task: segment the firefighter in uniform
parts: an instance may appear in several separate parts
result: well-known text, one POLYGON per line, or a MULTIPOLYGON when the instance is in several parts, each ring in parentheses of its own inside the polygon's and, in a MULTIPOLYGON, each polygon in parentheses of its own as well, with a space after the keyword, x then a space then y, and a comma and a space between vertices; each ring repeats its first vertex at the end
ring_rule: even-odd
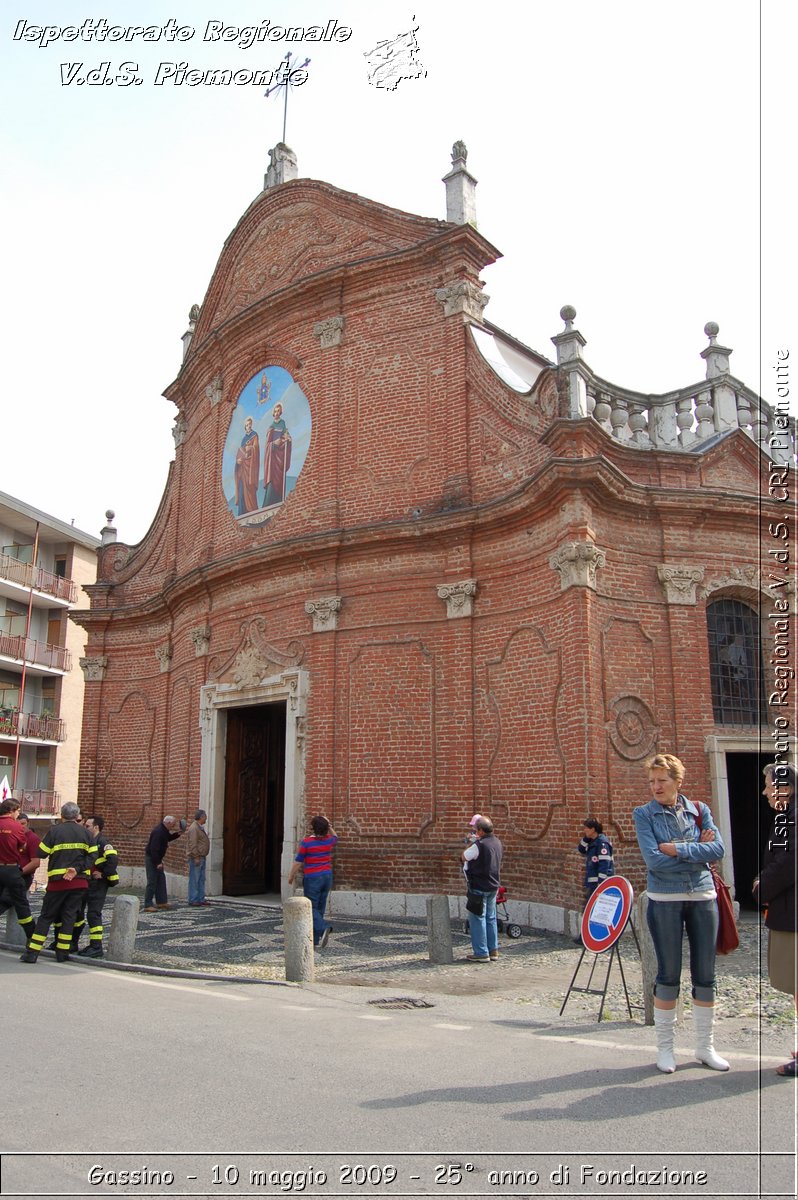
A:
POLYGON ((83 895, 88 889, 89 878, 96 859, 97 849, 89 833, 80 822, 80 810, 77 804, 69 802, 61 807, 61 820, 50 827, 40 842, 40 852, 48 858, 48 878, 47 891, 40 915, 26 951, 20 958, 22 962, 35 963, 45 943, 48 930, 54 922, 59 922, 56 938, 56 958, 59 962, 68 960, 75 920, 80 913, 83 895))
POLYGON ((117 870, 117 853, 111 843, 103 834, 104 820, 100 815, 84 819, 84 827, 94 837, 97 848, 97 854, 81 913, 73 929, 72 950, 82 956, 97 958, 103 958, 103 928, 102 915, 108 888, 116 886, 119 881, 117 870), (82 950, 77 949, 82 931, 88 920, 89 943, 82 950))
POLYGON ((26 853, 27 849, 25 831, 16 818, 21 806, 17 801, 10 797, 0 803, 0 915, 13 907, 16 913, 17 919, 27 938, 31 935, 34 925, 28 898, 25 878, 22 872, 23 865, 27 862, 26 853))

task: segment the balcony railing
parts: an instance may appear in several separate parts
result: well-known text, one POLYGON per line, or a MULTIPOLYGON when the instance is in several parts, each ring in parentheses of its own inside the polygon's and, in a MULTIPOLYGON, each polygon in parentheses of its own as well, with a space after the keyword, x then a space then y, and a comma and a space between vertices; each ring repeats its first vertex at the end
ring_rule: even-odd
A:
POLYGON ((12 797, 19 802, 23 811, 29 815, 40 815, 51 816, 58 815, 61 805, 61 797, 57 791, 41 789, 26 789, 14 788, 11 792, 12 797))
POLYGON ((65 671, 71 670, 72 662, 71 653, 65 648, 22 636, 0 633, 0 655, 44 667, 65 671))
POLYGON ((70 579, 58 576, 33 565, 22 562, 6 554, 0 554, 0 577, 19 586, 39 591, 71 604, 77 603, 78 591, 76 583, 70 579))
POLYGON ((61 742, 66 741, 66 728, 63 719, 47 715, 41 715, 10 710, 0 710, 0 738, 27 738, 61 742))

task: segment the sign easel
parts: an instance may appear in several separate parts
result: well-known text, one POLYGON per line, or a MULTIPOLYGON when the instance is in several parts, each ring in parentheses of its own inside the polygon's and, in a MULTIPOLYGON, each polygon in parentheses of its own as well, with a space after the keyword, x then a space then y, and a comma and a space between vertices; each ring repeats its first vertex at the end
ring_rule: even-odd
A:
MULTIPOLYGON (((613 963, 617 961, 629 1016, 632 1017, 632 1008, 620 953, 619 942, 630 920, 634 896, 632 885, 623 876, 611 876, 600 883, 589 899, 582 916, 580 931, 583 948, 560 1010, 561 1016, 572 992, 602 996, 597 1021, 602 1020, 613 963), (576 980, 588 952, 594 955, 586 986, 576 986, 576 980), (603 983, 599 988, 592 986, 599 958, 609 951, 603 983)), ((633 923, 631 927, 639 956, 640 948, 633 923)))

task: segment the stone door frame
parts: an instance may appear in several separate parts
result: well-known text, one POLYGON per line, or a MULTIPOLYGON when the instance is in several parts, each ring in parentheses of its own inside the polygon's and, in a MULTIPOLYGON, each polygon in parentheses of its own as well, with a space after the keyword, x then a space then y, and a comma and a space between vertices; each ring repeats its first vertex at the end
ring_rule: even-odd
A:
POLYGON ((744 753, 761 755, 763 751, 763 739, 758 733, 744 734, 730 734, 710 734, 704 742, 709 761, 712 800, 711 804, 714 820, 721 832, 727 852, 720 864, 721 875, 729 887, 734 890, 735 882, 734 877, 731 820, 726 753, 744 753))
POLYGON ((281 894, 289 895, 285 881, 295 854, 300 832, 304 832, 305 757, 305 730, 308 687, 308 673, 304 669, 293 667, 263 679, 259 684, 242 687, 232 684, 206 684, 200 690, 200 721, 201 745, 199 807, 208 813, 207 827, 211 843, 207 869, 207 892, 211 895, 222 895, 222 882, 225 774, 227 730, 227 714, 230 709, 285 702, 286 722, 283 841, 280 857, 281 894))

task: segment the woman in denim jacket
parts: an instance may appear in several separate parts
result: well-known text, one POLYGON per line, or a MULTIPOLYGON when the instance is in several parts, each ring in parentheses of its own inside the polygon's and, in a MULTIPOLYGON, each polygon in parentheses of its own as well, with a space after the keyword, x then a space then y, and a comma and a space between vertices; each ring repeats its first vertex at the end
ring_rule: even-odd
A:
POLYGON ((714 1070, 727 1071, 730 1064, 715 1052, 712 1033, 715 991, 715 962, 718 916, 714 881, 707 864, 721 860, 726 850, 707 806, 694 804, 679 792, 685 774, 682 762, 671 754, 660 754, 646 763, 653 800, 633 811, 638 843, 648 869, 647 888, 648 897, 647 920, 657 958, 657 975, 654 990, 654 1013, 658 1070, 668 1074, 676 1070, 673 1050, 676 1007, 681 981, 683 930, 689 940, 696 1058, 714 1070))

